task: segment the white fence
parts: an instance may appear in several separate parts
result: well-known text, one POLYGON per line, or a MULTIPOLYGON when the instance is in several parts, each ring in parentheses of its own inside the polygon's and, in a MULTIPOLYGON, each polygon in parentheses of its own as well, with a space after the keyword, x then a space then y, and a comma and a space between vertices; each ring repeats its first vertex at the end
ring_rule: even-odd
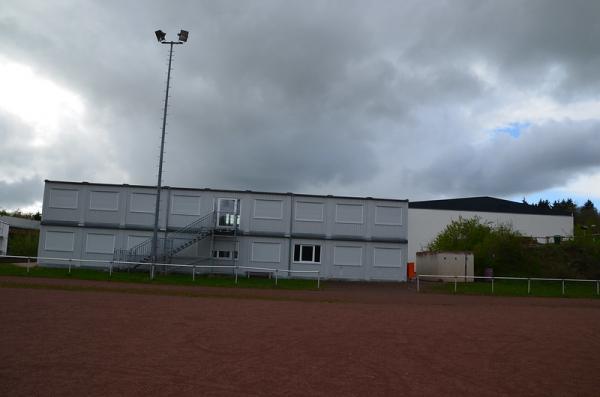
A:
MULTIPOLYGON (((196 279, 197 270, 202 269, 231 269, 234 274, 235 282, 237 285, 240 272, 245 272, 248 278, 252 272, 269 274, 269 278, 274 278, 275 285, 277 286, 280 274, 286 274, 291 278, 295 274, 312 274, 316 275, 317 288, 320 288, 320 270, 293 270, 259 267, 232 265, 200 265, 180 264, 139 262, 95 260, 74 258, 33 257, 21 256, 0 255, 0 258, 6 258, 26 260, 26 265, 27 271, 29 274, 32 261, 35 262, 38 260, 57 261, 67 264, 69 275, 73 267, 87 267, 81 264, 94 264, 102 263, 106 264, 109 271, 109 277, 112 276, 113 270, 115 266, 119 267, 120 265, 131 266, 141 265, 150 266, 150 279, 154 279, 156 266, 160 266, 168 268, 186 268, 190 270, 192 274, 192 280, 196 279)), ((88 266, 90 267, 98 267, 97 266, 88 266)))
POLYGON ((494 292, 494 280, 516 280, 527 281, 527 293, 531 295, 532 289, 531 285, 532 281, 548 281, 561 282, 562 295, 565 295, 566 289, 565 282, 581 282, 596 283, 596 295, 600 295, 600 280, 582 279, 545 278, 540 278, 534 277, 530 278, 516 277, 492 276, 473 276, 441 275, 426 275, 420 274, 416 276, 417 292, 420 292, 420 279, 432 278, 437 280, 442 279, 450 279, 454 281, 454 292, 457 293, 457 284, 459 280, 462 282, 466 279, 475 279, 490 280, 491 290, 492 295, 494 292))

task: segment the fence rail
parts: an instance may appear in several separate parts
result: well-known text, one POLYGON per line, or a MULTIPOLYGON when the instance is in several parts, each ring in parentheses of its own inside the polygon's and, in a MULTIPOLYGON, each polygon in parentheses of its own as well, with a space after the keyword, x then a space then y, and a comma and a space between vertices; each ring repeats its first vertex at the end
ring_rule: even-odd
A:
POLYGON ((531 294, 532 290, 531 283, 533 281, 548 281, 561 282, 561 294, 565 296, 566 288, 565 282, 587 282, 596 284, 596 295, 600 295, 600 280, 588 279, 551 278, 547 278, 531 277, 527 278, 523 277, 495 276, 475 276, 453 275, 434 275, 418 274, 416 277, 417 292, 420 292, 420 279, 432 278, 435 279, 450 279, 454 281, 454 292, 457 293, 457 284, 459 280, 471 279, 473 280, 482 279, 491 281, 491 293, 494 294, 494 280, 506 280, 527 281, 527 293, 531 294))
POLYGON ((88 259, 24 256, 0 255, 0 258, 25 259, 27 271, 29 274, 32 261, 43 260, 64 262, 68 264, 68 272, 71 273, 72 267, 82 267, 80 263, 95 263, 93 264, 103 263, 108 265, 109 275, 111 277, 115 266, 124 265, 130 266, 143 265, 150 266, 150 278, 154 279, 155 266, 160 266, 176 268, 186 268, 192 270, 192 279, 195 280, 197 269, 232 269, 235 277, 235 283, 238 283, 239 270, 254 270, 267 273, 274 275, 275 285, 278 285, 279 273, 287 273, 290 277, 294 274, 313 274, 316 276, 317 286, 320 290, 320 281, 321 279, 319 270, 294 270, 259 267, 232 265, 207 265, 185 264, 159 263, 153 263, 129 261, 111 260, 113 261, 88 259))

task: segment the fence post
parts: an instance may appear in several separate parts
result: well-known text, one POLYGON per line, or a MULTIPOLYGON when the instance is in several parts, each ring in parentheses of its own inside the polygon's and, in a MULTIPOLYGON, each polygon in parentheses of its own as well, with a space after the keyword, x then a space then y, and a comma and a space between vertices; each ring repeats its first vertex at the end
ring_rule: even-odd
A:
POLYGON ((527 290, 528 296, 531 292, 531 281, 528 277, 528 288, 527 290))
POLYGON ((317 274, 317 288, 320 289, 320 270, 317 274))
POLYGON ((494 293, 494 277, 492 277, 491 280, 491 291, 493 295, 494 293))
POLYGON ((597 280, 596 283, 596 294, 599 295, 600 295, 600 280, 597 280))
POLYGON ((69 258, 69 264, 68 273, 71 274, 71 266, 72 260, 73 259, 69 258))
POLYGON ((458 277, 454 276, 454 293, 458 292, 457 291, 457 278, 458 277))
POLYGON ((237 265, 235 268, 234 266, 235 280, 235 284, 238 284, 238 275, 237 268, 238 270, 237 265))
POLYGON ((565 281, 563 278, 562 283, 562 295, 566 294, 565 293, 565 281))
POLYGON ((112 277, 113 261, 111 261, 109 265, 109 278, 112 277))
POLYGON ((278 285, 278 269, 275 269, 275 285, 278 285))
POLYGON ((192 274, 193 281, 195 281, 195 271, 196 267, 194 264, 192 274))
POLYGON ((30 271, 30 259, 31 258, 27 257, 27 273, 31 272, 30 271))
POLYGON ((420 292, 420 287, 419 276, 418 274, 416 278, 417 288, 417 292, 420 292))

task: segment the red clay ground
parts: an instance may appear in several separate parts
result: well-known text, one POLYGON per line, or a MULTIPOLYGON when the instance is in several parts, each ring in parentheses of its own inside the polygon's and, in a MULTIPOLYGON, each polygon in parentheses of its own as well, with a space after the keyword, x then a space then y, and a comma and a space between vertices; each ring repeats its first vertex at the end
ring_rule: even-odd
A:
POLYGON ((600 396, 600 301, 556 299, 482 297, 417 294, 404 286, 384 285, 333 285, 322 291, 274 291, 178 287, 137 286, 128 284, 1 277, 0 282, 0 395, 70 395, 74 396, 135 395, 199 395, 218 396, 241 395, 331 396, 398 395, 500 396, 509 395, 544 396, 600 396), (75 290, 81 287, 94 289, 89 291, 75 290))

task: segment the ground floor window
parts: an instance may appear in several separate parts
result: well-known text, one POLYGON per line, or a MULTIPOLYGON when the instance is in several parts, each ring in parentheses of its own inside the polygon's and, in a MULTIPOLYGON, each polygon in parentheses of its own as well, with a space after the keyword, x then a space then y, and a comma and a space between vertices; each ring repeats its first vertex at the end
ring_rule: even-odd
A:
POLYGON ((227 260, 235 259, 238 259, 238 251, 217 250, 213 250, 212 253, 212 257, 216 259, 227 260))
POLYGON ((296 244, 294 248, 294 262, 307 263, 321 263, 320 256, 321 250, 321 246, 317 245, 312 245, 296 244))

